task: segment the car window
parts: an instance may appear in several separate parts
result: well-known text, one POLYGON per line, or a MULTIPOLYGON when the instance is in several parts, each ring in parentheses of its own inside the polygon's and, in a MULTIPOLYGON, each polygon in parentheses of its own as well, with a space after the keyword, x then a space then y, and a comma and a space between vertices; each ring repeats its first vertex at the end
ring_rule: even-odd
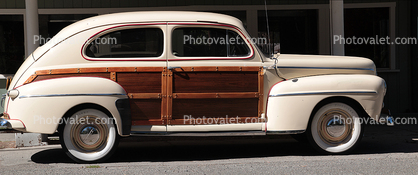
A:
POLYGON ((96 58, 127 58, 150 57, 158 57, 162 55, 163 51, 163 33, 161 29, 157 28, 137 28, 133 29, 129 29, 121 30, 109 33, 90 41, 89 45, 85 48, 85 55, 89 57, 96 58))
POLYGON ((172 49, 173 55, 180 57, 241 57, 250 55, 250 50, 248 46, 239 34, 234 31, 226 29, 212 28, 186 27, 188 28, 177 28, 173 31, 172 38, 172 49))

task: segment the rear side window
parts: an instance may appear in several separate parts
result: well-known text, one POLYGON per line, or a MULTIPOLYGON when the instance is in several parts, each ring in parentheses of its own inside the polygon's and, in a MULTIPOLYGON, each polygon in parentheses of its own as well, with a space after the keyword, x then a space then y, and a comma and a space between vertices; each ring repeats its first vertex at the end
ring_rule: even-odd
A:
POLYGON ((85 51, 85 55, 92 58, 127 58, 150 57, 158 57, 162 55, 163 51, 163 33, 161 29, 157 28, 137 28, 133 29, 129 29, 121 30, 109 33, 101 36, 93 40, 91 40, 85 51))
POLYGON ((214 28, 201 28, 197 27, 193 28, 192 27, 188 28, 178 28, 173 31, 172 40, 172 49, 173 55, 180 57, 241 57, 250 55, 250 50, 248 46, 239 34, 234 31, 226 29, 214 28))

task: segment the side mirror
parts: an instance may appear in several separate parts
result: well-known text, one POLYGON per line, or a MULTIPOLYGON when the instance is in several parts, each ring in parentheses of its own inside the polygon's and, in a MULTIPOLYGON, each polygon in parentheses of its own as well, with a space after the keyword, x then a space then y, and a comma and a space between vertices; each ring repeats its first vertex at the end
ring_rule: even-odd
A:
POLYGON ((274 54, 273 55, 273 59, 278 59, 278 58, 280 55, 280 53, 276 53, 274 54))
POLYGON ((274 43, 273 46, 273 59, 277 59, 280 55, 280 43, 274 43))

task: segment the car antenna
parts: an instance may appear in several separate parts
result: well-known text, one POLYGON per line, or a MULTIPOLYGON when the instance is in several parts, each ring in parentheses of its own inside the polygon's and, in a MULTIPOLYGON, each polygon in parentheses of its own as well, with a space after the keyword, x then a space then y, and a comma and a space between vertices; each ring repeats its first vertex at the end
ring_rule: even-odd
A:
POLYGON ((268 16, 267 5, 266 0, 264 0, 265 4, 264 2, 265 7, 266 19, 267 30, 268 44, 268 53, 270 59, 272 57, 271 52, 271 44, 270 40, 269 25, 268 16))
POLYGON ((270 35, 269 28, 268 13, 266 0, 264 0, 265 10, 266 16, 266 20, 268 40, 268 54, 270 59, 274 59, 274 64, 268 68, 272 67, 273 69, 273 66, 278 77, 284 79, 285 81, 285 78, 281 76, 280 75, 278 71, 278 69, 276 65, 277 65, 278 59, 274 57, 272 53, 271 52, 271 48, 270 35))

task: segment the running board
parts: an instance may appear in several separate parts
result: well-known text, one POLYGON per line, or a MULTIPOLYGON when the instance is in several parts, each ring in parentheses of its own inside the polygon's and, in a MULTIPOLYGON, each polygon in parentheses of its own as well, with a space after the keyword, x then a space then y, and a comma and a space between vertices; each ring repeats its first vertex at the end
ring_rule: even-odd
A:
POLYGON ((249 131, 241 132, 243 131, 231 132, 143 132, 133 131, 132 133, 131 131, 131 136, 194 136, 199 137, 218 136, 261 136, 266 135, 266 132, 260 131, 249 131))

